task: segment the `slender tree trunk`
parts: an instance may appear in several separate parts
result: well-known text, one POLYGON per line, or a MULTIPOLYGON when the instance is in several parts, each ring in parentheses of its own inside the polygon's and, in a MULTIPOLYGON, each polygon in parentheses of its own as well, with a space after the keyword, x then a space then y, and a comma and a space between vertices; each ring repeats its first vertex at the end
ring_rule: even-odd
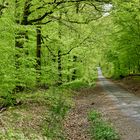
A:
MULTIPOLYGON (((62 62, 61 48, 58 48, 58 61, 57 59, 58 63, 57 61, 58 65, 58 86, 62 85, 62 64, 61 60, 62 62)), ((59 39, 61 39, 61 23, 59 20, 59 27, 60 25, 58 33, 59 39)), ((60 13, 59 17, 60 15, 60 20, 62 18, 62 14, 60 11, 59 15, 60 13)))
POLYGON ((59 48, 58 53, 58 85, 59 87, 62 83, 62 71, 61 58, 62 60, 61 55, 61 50, 59 48))
MULTIPOLYGON (((17 31, 16 35, 15 36, 15 48, 17 51, 17 53, 15 55, 15 67, 17 70, 18 71, 21 65, 21 62, 19 61, 22 56, 23 52, 24 53, 28 55, 28 51, 25 52, 23 51, 24 45, 25 42, 28 42, 28 31, 24 30, 26 31, 19 31, 21 30, 17 31), (25 40, 25 41, 21 41, 21 40, 25 40)), ((28 18, 30 11, 30 7, 31 1, 27 0, 26 0, 24 5, 23 16, 22 20, 21 21, 19 15, 18 10, 19 4, 19 0, 15 0, 15 21, 17 25, 19 25, 26 26, 28 23, 28 18)), ((16 88, 14 90, 15 92, 20 91, 21 91, 25 88, 20 85, 22 83, 18 82, 17 84, 16 82, 16 88)), ((21 80, 19 78, 17 74, 16 77, 18 80, 19 81, 21 80)))
POLYGON ((31 1, 33 0, 26 0, 24 5, 23 18, 21 22, 22 25, 28 25, 28 18, 30 14, 31 1))
POLYGON ((37 78, 37 83, 41 82, 40 81, 41 69, 41 26, 38 25, 36 30, 37 36, 37 42, 36 55, 36 64, 37 78))
MULTIPOLYGON (((77 71, 75 67, 74 68, 72 75, 72 80, 75 80, 77 78, 76 73, 77 75, 77 71)), ((73 60, 74 66, 77 61, 77 56, 73 56, 73 60)))
MULTIPOLYGON (((68 82, 70 82, 71 79, 70 70, 71 67, 69 65, 67 69, 68 70, 67 81, 68 82)), ((68 63, 71 63, 71 61, 68 56, 68 63)))
POLYGON ((76 6, 76 12, 78 15, 79 11, 79 5, 80 5, 78 1, 75 6, 76 6))

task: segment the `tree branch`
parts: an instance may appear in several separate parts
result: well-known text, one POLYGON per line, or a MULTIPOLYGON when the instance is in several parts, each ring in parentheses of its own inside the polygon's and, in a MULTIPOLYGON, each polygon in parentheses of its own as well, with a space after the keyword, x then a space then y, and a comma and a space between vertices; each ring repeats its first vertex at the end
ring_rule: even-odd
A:
POLYGON ((89 35, 85 38, 76 46, 72 48, 67 52, 60 55, 63 56, 69 54, 70 54, 70 52, 74 49, 79 47, 89 38, 91 34, 89 35))
POLYGON ((101 18, 102 16, 101 14, 99 17, 95 18, 87 19, 84 21, 68 20, 70 19, 67 20, 63 18, 62 20, 62 18, 60 19, 59 17, 53 16, 49 16, 50 20, 51 19, 59 20, 60 22, 60 20, 64 22, 67 22, 75 24, 88 24, 94 20, 97 20, 101 18))
MULTIPOLYGON (((59 1, 55 0, 51 2, 44 2, 43 0, 44 4, 43 5, 35 9, 39 10, 38 9, 46 8, 44 7, 47 5, 49 6, 50 5, 54 6, 52 10, 50 11, 45 12, 45 13, 38 18, 34 19, 28 21, 28 24, 32 24, 36 22, 41 21, 48 16, 54 13, 54 11, 59 5, 69 3, 74 3, 85 2, 89 2, 91 6, 94 6, 95 10, 102 12, 97 8, 98 7, 94 4, 93 4, 93 0, 63 0, 59 1)), ((90 21, 99 19, 100 17, 90 20, 88 20, 84 22, 72 21, 66 21, 68 22, 80 24, 88 24, 90 21)), ((106 1, 104 0, 95 0, 94 2, 101 2, 99 3, 106 1)), ((51 18, 59 20, 57 19, 59 18, 54 17, 51 18)), ((33 12, 35 11, 31 11, 31 13, 33 12)))
POLYGON ((28 24, 33 24, 35 22, 41 21, 42 20, 47 16, 53 13, 53 11, 49 11, 51 12, 47 12, 39 18, 28 21, 28 24))
MULTIPOLYGON (((47 44, 46 46, 48 50, 52 55, 53 57, 57 57, 51 50, 47 44)), ((44 45, 45 43, 43 39, 47 40, 46 37, 42 36, 41 39, 43 43, 44 45)))

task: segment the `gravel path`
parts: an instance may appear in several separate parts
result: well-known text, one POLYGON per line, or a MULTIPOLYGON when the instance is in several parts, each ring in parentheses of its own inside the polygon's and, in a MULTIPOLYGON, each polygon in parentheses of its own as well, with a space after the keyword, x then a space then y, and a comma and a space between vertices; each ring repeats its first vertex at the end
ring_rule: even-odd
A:
POLYGON ((104 77, 103 78, 102 72, 100 68, 98 68, 98 74, 99 82, 100 86, 104 89, 105 93, 105 99, 102 103, 103 107, 101 108, 100 109, 112 122, 118 130, 121 136, 121 139, 124 140, 140 140, 140 98, 132 94, 125 90, 121 87, 118 86, 112 82, 111 82, 104 77), (108 104, 111 103, 112 101, 112 104, 108 104))
POLYGON ((113 83, 109 81, 105 78, 103 76, 100 68, 98 68, 98 72, 100 83, 112 100, 116 103, 117 107, 126 115, 128 116, 139 124, 140 127, 140 98, 132 94, 120 87, 113 83))
POLYGON ((100 111, 103 115, 104 119, 105 119, 113 124, 116 130, 120 134, 121 140, 140 140, 140 98, 133 95, 129 93, 120 87, 117 86, 103 77, 100 68, 98 68, 99 80, 96 87, 94 88, 90 88, 82 89, 76 93, 76 95, 74 99, 75 101, 75 105, 71 110, 68 115, 64 124, 67 137, 68 140, 90 140, 90 136, 88 130, 89 125, 87 119, 87 114, 90 110, 95 109, 100 111))

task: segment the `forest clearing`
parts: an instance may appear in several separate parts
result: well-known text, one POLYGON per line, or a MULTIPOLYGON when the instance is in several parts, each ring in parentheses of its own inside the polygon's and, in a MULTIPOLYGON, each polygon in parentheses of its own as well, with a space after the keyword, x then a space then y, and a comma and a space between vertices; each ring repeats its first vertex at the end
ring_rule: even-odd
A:
POLYGON ((140 0, 46 0, 0 0, 0 93, 0 140, 140 140, 140 0))

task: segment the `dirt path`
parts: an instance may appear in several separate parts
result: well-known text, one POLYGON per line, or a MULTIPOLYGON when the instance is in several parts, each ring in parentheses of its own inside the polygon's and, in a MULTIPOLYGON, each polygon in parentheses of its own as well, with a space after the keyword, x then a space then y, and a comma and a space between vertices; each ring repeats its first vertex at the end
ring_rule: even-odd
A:
POLYGON ((90 140, 90 136, 88 132, 88 127, 87 114, 91 109, 95 109, 100 111, 101 113, 102 111, 103 116, 107 121, 111 122, 119 133, 121 138, 121 140, 140 140, 140 110, 140 99, 131 94, 119 87, 105 79, 102 75, 100 69, 99 70, 99 81, 96 87, 96 88, 81 89, 81 90, 76 93, 75 102, 75 106, 71 111, 68 116, 68 117, 65 122, 65 128, 68 140, 90 140))
POLYGON ((98 68, 98 73, 101 86, 102 86, 108 95, 114 102, 117 106, 124 114, 128 116, 140 125, 140 97, 138 97, 130 93, 122 88, 118 86, 112 82, 111 82, 104 77, 103 76, 100 68, 98 68))

